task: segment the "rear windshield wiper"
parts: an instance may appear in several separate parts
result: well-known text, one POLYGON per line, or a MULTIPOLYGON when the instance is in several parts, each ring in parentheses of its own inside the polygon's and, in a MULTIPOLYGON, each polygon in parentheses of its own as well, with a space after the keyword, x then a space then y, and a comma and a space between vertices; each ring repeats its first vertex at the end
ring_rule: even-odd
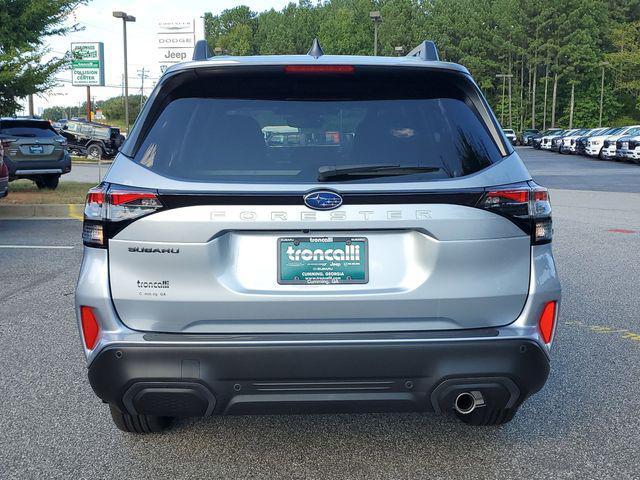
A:
POLYGON ((339 180, 359 178, 371 178, 385 176, 392 176, 407 175, 419 173, 428 173, 441 170, 441 167, 415 166, 402 166, 398 164, 373 164, 369 165, 357 165, 333 166, 323 166, 319 167, 317 181, 339 180))

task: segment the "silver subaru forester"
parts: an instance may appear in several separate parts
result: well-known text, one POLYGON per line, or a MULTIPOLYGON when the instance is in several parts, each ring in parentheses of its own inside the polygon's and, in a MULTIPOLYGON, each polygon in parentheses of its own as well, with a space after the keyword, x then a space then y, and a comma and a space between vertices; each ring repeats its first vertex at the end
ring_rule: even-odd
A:
POLYGON ((551 209, 547 190, 534 183, 465 67, 439 61, 433 42, 424 42, 404 58, 326 55, 316 42, 307 56, 211 57, 205 43, 197 44, 193 60, 173 66, 163 74, 103 182, 88 192, 83 229, 84 255, 76 292, 76 311, 92 389, 110 408, 115 425, 126 432, 147 433, 166 429, 173 418, 228 414, 377 411, 419 411, 454 414, 471 425, 495 425, 510 421, 521 404, 544 385, 549 372, 549 355, 558 315, 561 291, 552 253, 551 209))

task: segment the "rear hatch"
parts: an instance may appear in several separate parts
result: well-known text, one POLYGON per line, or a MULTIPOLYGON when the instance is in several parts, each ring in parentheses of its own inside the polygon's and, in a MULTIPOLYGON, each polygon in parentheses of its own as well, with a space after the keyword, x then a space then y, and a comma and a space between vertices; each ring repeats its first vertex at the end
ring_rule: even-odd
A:
POLYGON ((0 137, 6 145, 5 154, 20 168, 29 168, 34 166, 58 161, 63 157, 65 140, 53 128, 49 123, 45 121, 16 119, 18 120, 0 120, 0 137))
POLYGON ((111 292, 116 310, 124 323, 137 330, 187 333, 348 332, 447 330, 495 327, 513 322, 522 311, 529 289, 531 235, 526 218, 510 215, 523 205, 528 212, 528 174, 507 143, 473 82, 463 73, 409 68, 374 69, 346 67, 330 70, 273 68, 251 71, 229 68, 198 71, 198 76, 166 79, 126 144, 102 186, 91 198, 108 220, 103 230, 108 242, 111 292), (295 132, 295 142, 267 142, 280 127, 285 135, 295 132))

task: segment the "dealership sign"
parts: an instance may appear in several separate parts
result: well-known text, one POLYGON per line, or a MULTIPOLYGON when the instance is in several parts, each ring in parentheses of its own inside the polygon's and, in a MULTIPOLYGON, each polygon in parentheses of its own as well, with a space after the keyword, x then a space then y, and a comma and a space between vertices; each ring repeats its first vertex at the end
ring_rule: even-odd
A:
POLYGON ((194 18, 180 19, 171 18, 173 19, 159 20, 156 27, 155 46, 156 56, 161 74, 171 65, 191 59, 195 42, 195 22, 194 18))
POLYGON ((85 42, 81 43, 71 43, 72 61, 72 85, 77 86, 104 86, 104 44, 101 42, 85 42))

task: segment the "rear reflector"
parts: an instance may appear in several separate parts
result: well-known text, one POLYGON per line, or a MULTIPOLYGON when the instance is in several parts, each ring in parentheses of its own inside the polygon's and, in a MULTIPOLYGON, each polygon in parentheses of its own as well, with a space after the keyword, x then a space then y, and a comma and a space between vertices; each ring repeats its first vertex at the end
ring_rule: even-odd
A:
POLYGON ((557 302, 553 301, 546 304, 540 318, 539 323, 539 329, 544 342, 547 344, 549 344, 552 338, 553 333, 556 314, 556 303, 557 302))
POLYGON ((96 344, 99 334, 100 329, 92 308, 87 306, 81 306, 80 310, 83 338, 87 349, 92 350, 96 344))
POLYGON ((286 74, 297 73, 312 74, 317 73, 350 74, 354 73, 354 66, 350 65, 287 65, 284 70, 286 74))

